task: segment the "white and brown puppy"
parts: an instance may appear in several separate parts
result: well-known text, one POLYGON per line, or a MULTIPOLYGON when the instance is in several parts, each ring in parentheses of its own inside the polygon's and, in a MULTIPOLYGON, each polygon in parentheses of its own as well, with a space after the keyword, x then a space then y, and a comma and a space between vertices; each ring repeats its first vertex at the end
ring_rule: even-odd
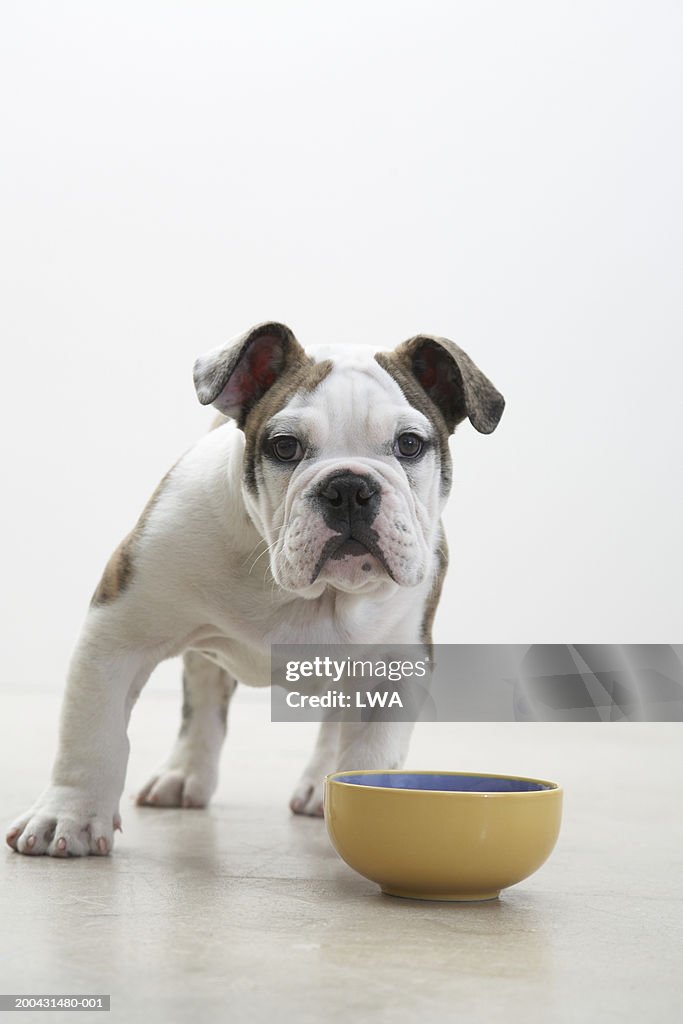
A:
MULTIPOLYGON (((217 407, 222 422, 181 458, 158 487, 137 524, 111 558, 96 591, 70 669, 51 784, 10 829, 6 841, 20 853, 60 856, 107 853, 111 851, 128 757, 127 723, 133 706, 153 668, 164 659, 184 654, 183 724, 169 760, 141 791, 138 803, 161 807, 204 807, 215 788, 228 704, 237 681, 260 687, 270 682, 270 646, 277 643, 412 643, 428 640, 446 566, 446 551, 439 518, 452 482, 448 437, 466 416, 480 433, 493 432, 503 412, 504 399, 461 349, 446 339, 418 335, 387 354, 347 347, 306 353, 285 325, 266 322, 196 361, 194 373, 199 402, 217 407)), ((321 814, 323 775, 336 769, 401 767, 410 731, 404 723, 322 725, 316 749, 290 801, 295 813, 321 814)))

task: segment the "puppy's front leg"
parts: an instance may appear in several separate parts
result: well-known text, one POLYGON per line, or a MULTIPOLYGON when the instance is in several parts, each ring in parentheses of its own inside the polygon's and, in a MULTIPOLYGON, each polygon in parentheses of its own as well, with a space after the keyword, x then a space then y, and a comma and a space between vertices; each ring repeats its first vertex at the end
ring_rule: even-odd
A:
POLYGON ((58 751, 53 770, 51 783, 29 810, 14 821, 6 837, 9 845, 20 853, 56 856, 106 855, 112 850, 114 828, 120 828, 119 801, 124 784, 129 748, 126 730, 131 708, 154 666, 160 659, 160 651, 126 645, 106 609, 93 609, 90 614, 72 661, 61 715, 58 751))
POLYGON ((319 817, 323 817, 323 787, 325 775, 335 770, 337 756, 340 724, 335 721, 323 721, 320 726, 316 746, 291 798, 289 806, 293 813, 319 817))
POLYGON ((346 722, 341 724, 338 770, 385 769, 398 769, 402 767, 407 754, 414 723, 410 722, 370 722, 356 723, 346 722))

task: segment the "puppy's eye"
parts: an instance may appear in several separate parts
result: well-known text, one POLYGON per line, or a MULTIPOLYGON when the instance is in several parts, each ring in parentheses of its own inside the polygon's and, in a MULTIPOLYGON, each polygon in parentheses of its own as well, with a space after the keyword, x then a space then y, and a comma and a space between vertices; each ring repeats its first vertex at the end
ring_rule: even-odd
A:
POLYGON ((303 456, 303 450, 301 445, 297 438, 291 435, 279 435, 272 439, 270 443, 271 452, 279 461, 286 462, 290 462, 299 461, 303 456))
POLYGON ((421 453, 423 446, 423 441, 419 436, 411 432, 405 432, 398 437, 395 443, 393 451, 396 456, 402 458, 415 458, 421 453))

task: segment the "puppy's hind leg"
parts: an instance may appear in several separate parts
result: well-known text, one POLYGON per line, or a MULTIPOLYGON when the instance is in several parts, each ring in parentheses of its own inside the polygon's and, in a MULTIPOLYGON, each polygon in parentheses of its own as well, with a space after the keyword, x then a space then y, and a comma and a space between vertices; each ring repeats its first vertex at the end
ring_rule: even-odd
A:
POLYGON ((183 658, 183 702, 181 727, 169 759, 139 792, 137 799, 139 805, 162 807, 202 808, 206 806, 217 785, 220 752, 226 735, 228 706, 237 682, 227 673, 198 651, 187 651, 183 658))

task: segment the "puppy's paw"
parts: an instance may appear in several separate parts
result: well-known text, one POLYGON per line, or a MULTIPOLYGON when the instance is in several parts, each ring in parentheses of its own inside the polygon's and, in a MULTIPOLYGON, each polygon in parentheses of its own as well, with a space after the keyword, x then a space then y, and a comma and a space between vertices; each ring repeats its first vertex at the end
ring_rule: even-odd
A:
POLYGON ((28 855, 45 855, 64 858, 89 855, 106 856, 113 850, 113 830, 121 828, 120 815, 103 801, 84 790, 75 787, 51 786, 46 790, 29 811, 14 820, 6 835, 7 844, 17 852, 28 855))
POLYGON ((315 817, 324 817, 323 802, 323 785, 322 781, 315 783, 304 777, 299 782, 289 802, 289 807, 293 813, 315 817))
POLYGON ((193 809, 206 807, 215 787, 215 781, 208 776, 199 772, 169 767, 154 775, 140 791, 135 802, 140 806, 147 806, 161 808, 178 808, 193 809))

